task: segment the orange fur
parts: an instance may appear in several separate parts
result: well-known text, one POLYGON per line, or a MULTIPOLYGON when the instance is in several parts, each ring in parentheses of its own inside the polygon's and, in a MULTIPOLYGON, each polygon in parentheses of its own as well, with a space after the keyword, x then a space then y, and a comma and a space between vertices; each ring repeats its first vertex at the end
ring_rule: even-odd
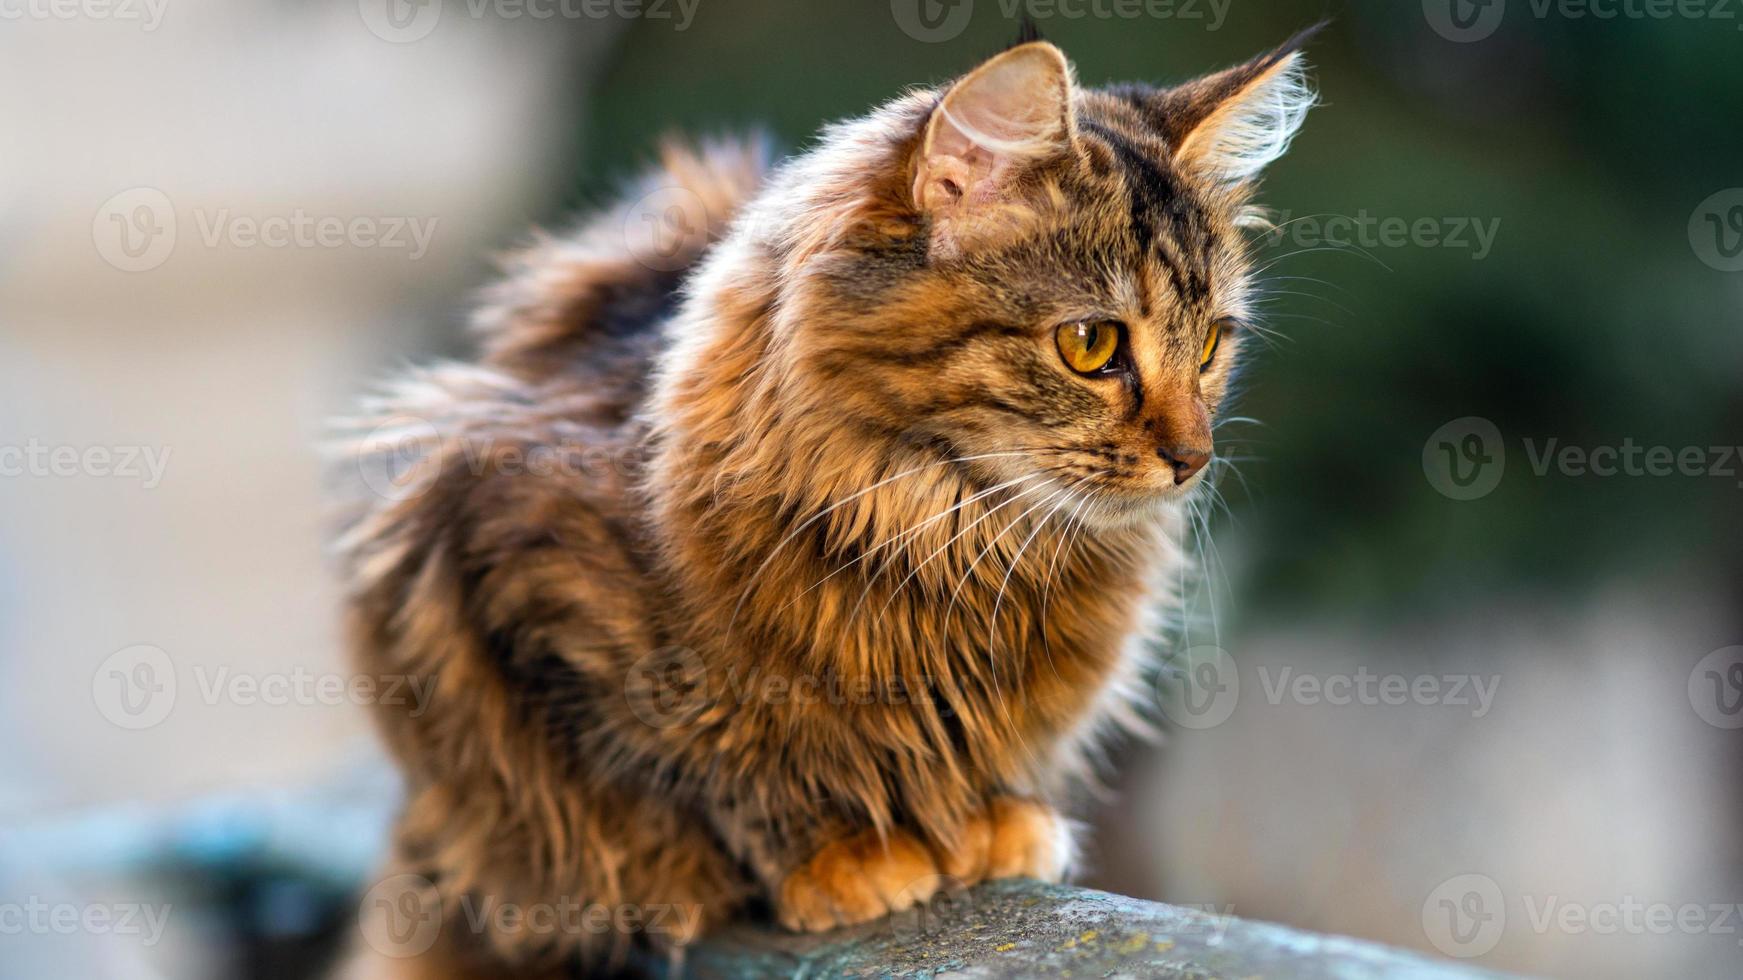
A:
MULTIPOLYGON (((540 934, 471 928, 460 911, 476 900, 579 901, 617 908, 699 907, 704 929, 765 903, 792 928, 825 928, 925 900, 940 882, 1066 873, 1073 847, 1058 808, 1091 772, 1097 740, 1117 724, 1143 669, 1144 623, 1178 569, 1179 499, 1192 489, 1168 464, 1170 446, 1209 438, 1242 346, 1231 334, 1210 366, 1198 363, 1213 322, 1246 316, 1252 268, 1237 224, 1253 187, 1174 160, 1170 113, 1220 118, 1181 92, 1224 98, 1253 88, 1080 90, 1051 47, 1017 49, 990 79, 1070 101, 1024 118, 1043 128, 1020 151, 923 140, 942 96, 917 92, 829 133, 820 148, 767 175, 756 150, 723 144, 698 153, 668 148, 660 171, 635 190, 701 204, 693 235, 652 263, 624 231, 629 205, 519 256, 481 315, 482 361, 437 366, 399 381, 359 424, 409 417, 419 465, 409 492, 362 503, 343 538, 354 648, 364 673, 435 678, 435 699, 418 714, 384 706, 377 717, 409 783, 390 871, 421 876, 442 899, 442 942, 401 974, 466 976, 618 962, 637 941, 680 948, 692 934, 540 934), (1053 327, 1092 315, 1123 324, 1123 375, 1083 378, 1060 361, 1053 327)), ((965 119, 1001 109, 996 87, 962 98, 965 119)))

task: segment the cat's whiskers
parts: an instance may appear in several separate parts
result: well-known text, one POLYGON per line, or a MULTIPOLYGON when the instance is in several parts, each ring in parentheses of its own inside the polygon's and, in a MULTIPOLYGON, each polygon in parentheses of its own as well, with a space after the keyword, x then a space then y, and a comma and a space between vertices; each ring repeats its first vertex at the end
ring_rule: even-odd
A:
MULTIPOLYGON (((1036 511, 1070 492, 1090 477, 1085 476, 1072 486, 1060 488, 1043 500, 1030 506, 1006 524, 982 550, 965 572, 953 593, 945 614, 946 619, 950 616, 963 589, 972 578, 973 570, 1010 530, 1036 511)), ((1028 543, 1056 512, 1051 512, 1036 524, 1034 529, 1013 558, 995 600, 994 611, 988 622, 986 644, 989 654, 987 661, 990 672, 990 683, 996 695, 1000 690, 998 665, 1000 657, 994 647, 993 627, 996 622, 998 603, 1010 578, 1028 543)), ((1005 717, 1006 721, 1014 726, 1014 719, 1005 698, 1001 695, 994 698, 994 703, 1005 717)), ((1026 743, 1019 743, 1032 760, 1038 761, 1026 743)))
POLYGON ((1262 291, 1262 295, 1258 299, 1258 303, 1262 305, 1268 303, 1276 297, 1288 296, 1321 301, 1333 306, 1347 315, 1354 317, 1356 313, 1340 302, 1318 294, 1294 290, 1274 288, 1271 284, 1286 279, 1301 278, 1299 277, 1278 277, 1267 279, 1262 291))
POLYGON ((887 547, 893 549, 882 567, 887 567, 889 561, 893 559, 897 545, 916 536, 931 524, 947 518, 967 506, 994 493, 1034 478, 1035 474, 1026 474, 977 493, 934 515, 909 528, 900 529, 897 534, 874 545, 856 557, 842 564, 806 588, 782 607, 781 612, 788 608, 835 576, 887 547))
POLYGON ((843 506, 897 480, 940 466, 989 458, 1025 455, 1029 452, 1025 450, 1016 450, 942 459, 908 469, 879 481, 832 504, 797 526, 777 543, 749 578, 729 620, 725 635, 729 638, 744 604, 755 587, 757 582, 775 559, 781 549, 811 525, 843 506))
POLYGON ((1356 255, 1368 259, 1390 274, 1393 270, 1363 247, 1352 245, 1329 245, 1306 247, 1278 256, 1251 274, 1255 276, 1262 275, 1281 262, 1288 259, 1317 252, 1331 252, 1356 255))
MULTIPOLYGON (((974 520, 925 558, 900 581, 876 615, 881 619, 905 587, 935 559, 980 524, 999 511, 1038 489, 1044 489, 1053 482, 1051 478, 1032 473, 1031 478, 1041 478, 1048 481, 1040 487, 1027 489, 1002 502, 974 520)), ((871 578, 849 618, 856 614, 868 595, 872 584, 877 580, 871 578)))
POLYGON ((1053 583, 1058 570, 1061 554, 1068 551, 1086 525, 1078 520, 1079 514, 1101 494, 1105 492, 1105 488, 1093 488, 1080 501, 1067 520, 1067 527, 1056 547, 1054 555, 1043 581, 1037 616, 1042 642, 1042 650, 1047 664, 1063 684, 1063 679, 1054 663, 1046 621, 1053 583))
POLYGON ((1036 522, 1034 527, 1020 545, 1016 554, 1008 566, 1007 571, 1000 585, 988 623, 988 638, 990 643, 1004 597, 1011 578, 1021 560, 1024 553, 1042 529, 1056 517, 1060 509, 1071 502, 1071 494, 1091 480, 1093 476, 1087 474, 1049 500, 1057 500, 1062 496, 1065 503, 1056 503, 1051 511, 1042 519, 1036 522))

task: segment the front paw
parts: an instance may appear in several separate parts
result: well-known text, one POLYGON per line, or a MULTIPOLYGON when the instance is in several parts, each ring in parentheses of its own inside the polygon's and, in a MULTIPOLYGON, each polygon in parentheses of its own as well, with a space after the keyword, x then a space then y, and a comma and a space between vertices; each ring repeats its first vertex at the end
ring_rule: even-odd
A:
POLYGON ((1001 797, 992 801, 983 817, 972 823, 968 830, 969 850, 955 861, 958 867, 953 872, 971 880, 1026 877, 1052 882, 1061 881, 1075 859, 1075 845, 1069 824, 1052 808, 1038 801, 1013 797, 1001 797), (971 863, 977 854, 980 859, 978 867, 971 863))
POLYGON ((927 902, 947 880, 928 849, 910 834, 896 830, 883 839, 869 830, 825 846, 800 868, 788 874, 778 890, 776 913, 782 925, 792 931, 819 931, 868 921, 927 902))

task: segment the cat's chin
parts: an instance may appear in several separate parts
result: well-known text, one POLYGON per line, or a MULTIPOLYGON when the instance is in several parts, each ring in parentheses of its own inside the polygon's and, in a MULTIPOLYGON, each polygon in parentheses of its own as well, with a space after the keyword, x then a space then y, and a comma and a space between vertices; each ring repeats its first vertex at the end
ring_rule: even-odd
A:
POLYGON ((1107 530, 1140 527, 1167 519, 1192 493, 1202 481, 1202 476, 1196 476, 1183 485, 1172 485, 1165 487, 1136 487, 1098 495, 1095 506, 1086 509, 1080 518, 1089 526, 1107 530))

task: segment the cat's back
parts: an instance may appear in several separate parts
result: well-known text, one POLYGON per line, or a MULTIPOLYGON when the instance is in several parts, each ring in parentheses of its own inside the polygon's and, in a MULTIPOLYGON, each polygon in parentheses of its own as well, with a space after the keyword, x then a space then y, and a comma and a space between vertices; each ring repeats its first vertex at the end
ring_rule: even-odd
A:
POLYGON ((661 326, 674 310, 686 279, 710 248, 725 236, 732 220, 761 187, 769 166, 764 141, 747 139, 690 146, 670 141, 662 147, 659 163, 626 188, 614 205, 598 212, 563 236, 539 234, 531 245, 507 258, 504 278, 488 292, 472 323, 482 347, 482 364, 534 382, 564 381, 592 388, 601 397, 621 403, 636 401, 658 347, 661 326))

